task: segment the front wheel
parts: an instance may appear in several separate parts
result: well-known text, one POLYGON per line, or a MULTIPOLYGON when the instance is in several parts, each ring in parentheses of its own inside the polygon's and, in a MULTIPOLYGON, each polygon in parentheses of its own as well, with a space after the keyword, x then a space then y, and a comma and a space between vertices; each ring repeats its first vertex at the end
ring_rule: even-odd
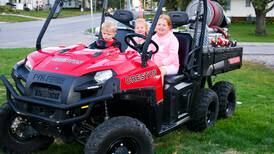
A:
POLYGON ((33 128, 28 120, 18 115, 10 109, 10 108, 7 104, 3 104, 5 105, 1 107, 1 114, 3 115, 1 119, 0 117, 1 132, 1 137, 0 139, 1 147, 5 152, 10 153, 29 153, 40 150, 46 149, 52 144, 54 140, 52 137, 42 136, 33 128))
POLYGON ((85 149, 86 154, 153 154, 153 140, 151 134, 144 124, 139 121, 139 120, 124 116, 115 117, 108 120, 98 126, 90 136, 86 144, 85 149))

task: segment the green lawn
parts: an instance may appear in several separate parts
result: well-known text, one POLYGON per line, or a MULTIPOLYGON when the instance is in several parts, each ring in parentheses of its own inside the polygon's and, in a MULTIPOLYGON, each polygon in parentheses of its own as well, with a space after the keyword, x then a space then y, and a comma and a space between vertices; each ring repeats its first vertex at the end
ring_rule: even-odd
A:
MULTIPOLYGON (((12 12, 12 14, 16 14, 29 16, 42 18, 46 18, 48 16, 49 12, 49 10, 45 10, 43 11, 18 11, 12 12)), ((87 11, 81 12, 80 9, 63 9, 59 15, 58 18, 69 17, 73 16, 77 16, 87 14, 91 13, 89 12, 91 11, 87 11)), ((1 15, 1 11, 0 14, 0 22, 19 22, 32 21, 37 19, 25 18, 25 17, 7 16, 1 15)))
MULTIPOLYGON (((64 17, 77 16, 87 14, 91 13, 89 12, 91 11, 87 11, 81 12, 80 9, 62 9, 62 10, 59 16, 57 17, 64 17)), ((50 11, 19 11, 18 14, 20 14, 30 16, 45 18, 48 16, 49 12, 50 11)))
MULTIPOLYGON (((274 70, 265 67, 259 64, 254 64, 249 62, 245 62, 242 69, 218 76, 215 80, 226 80, 235 84, 237 92, 237 100, 242 104, 238 104, 235 115, 229 119, 220 119, 215 126, 200 133, 194 133, 187 130, 184 126, 181 128, 171 133, 159 138, 155 138, 156 153, 161 154, 204 153, 236 153, 274 153, 274 80, 274 70)), ((12 67, 15 62, 25 57, 28 52, 33 49, 0 49, 0 73, 9 76, 12 67)), ((68 145, 63 144, 62 142, 58 141, 45 152, 39 152, 44 154, 51 153, 82 153, 83 146, 76 143, 68 145)), ((0 83, 0 102, 4 102, 5 98, 5 89, 2 83, 0 83)))
POLYGON ((22 17, 15 16, 11 16, 1 15, 0 13, 0 22, 20 22, 33 21, 34 19, 22 17))
POLYGON ((230 33, 232 38, 238 40, 238 42, 269 42, 273 43, 274 41, 274 24, 269 24, 267 25, 267 29, 268 35, 266 36, 256 36, 255 33, 255 24, 251 24, 237 23, 233 23, 229 28, 229 33, 230 33))

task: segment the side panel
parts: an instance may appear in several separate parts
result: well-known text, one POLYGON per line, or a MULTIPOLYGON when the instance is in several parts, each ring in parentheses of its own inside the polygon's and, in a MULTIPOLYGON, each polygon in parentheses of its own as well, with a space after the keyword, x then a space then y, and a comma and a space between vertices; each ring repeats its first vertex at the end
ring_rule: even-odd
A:
MULTIPOLYGON (((121 81, 120 84, 121 90, 124 91, 136 89, 149 88, 155 89, 156 93, 155 91, 156 102, 159 103, 163 100, 163 89, 162 82, 161 73, 157 66, 151 61, 148 61, 148 65, 146 68, 138 67, 133 71, 129 72, 129 73, 117 76, 118 79, 119 77, 121 81)), ((140 63, 137 65, 141 65, 140 63)))
POLYGON ((183 82, 172 85, 165 85, 165 96, 164 103, 158 106, 156 113, 158 116, 156 121, 160 123, 160 126, 158 130, 158 135, 162 135, 165 134, 181 125, 191 120, 192 113, 196 111, 192 110, 194 104, 197 102, 198 96, 200 92, 200 83, 199 81, 195 81, 193 82, 183 82))
POLYGON ((214 75, 238 69, 242 66, 242 60, 243 48, 239 47, 233 47, 229 48, 205 48, 203 51, 203 64, 204 68, 203 72, 203 76, 207 76, 214 75))
POLYGON ((190 106, 191 98, 193 91, 193 84, 191 83, 185 82, 181 82, 181 83, 174 85, 169 85, 168 84, 169 88, 165 90, 164 110, 165 114, 164 115, 164 121, 176 121, 183 117, 188 113, 190 106))

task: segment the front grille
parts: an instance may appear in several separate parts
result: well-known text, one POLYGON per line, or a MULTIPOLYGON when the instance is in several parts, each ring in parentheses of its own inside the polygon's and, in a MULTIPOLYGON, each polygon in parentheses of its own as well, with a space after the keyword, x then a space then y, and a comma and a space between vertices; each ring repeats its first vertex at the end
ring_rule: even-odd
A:
POLYGON ((61 99, 61 88, 56 86, 44 84, 38 83, 40 84, 33 84, 32 89, 31 97, 32 96, 34 97, 46 99, 54 101, 60 101, 61 99))
POLYGON ((88 110, 88 108, 83 108, 79 107, 68 109, 57 109, 55 108, 42 105, 35 104, 31 104, 27 102, 21 102, 23 101, 17 102, 17 100, 14 104, 16 108, 20 110, 21 113, 28 113, 36 116, 42 118, 49 119, 53 121, 60 121, 67 120, 79 117, 85 115, 88 110))
POLYGON ((27 112, 37 115, 42 116, 48 118, 52 118, 55 114, 56 111, 58 111, 49 107, 46 107, 38 105, 33 105, 33 104, 31 105, 27 105, 27 112))

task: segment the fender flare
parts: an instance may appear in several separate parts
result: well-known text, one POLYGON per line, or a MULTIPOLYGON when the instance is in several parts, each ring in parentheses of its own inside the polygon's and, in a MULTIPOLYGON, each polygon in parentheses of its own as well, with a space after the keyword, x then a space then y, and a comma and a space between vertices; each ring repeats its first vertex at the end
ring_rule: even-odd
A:
POLYGON ((6 120, 5 120, 7 117, 9 113, 10 108, 9 107, 7 103, 6 103, 0 107, 0 146, 2 142, 1 138, 2 140, 4 125, 6 120))

